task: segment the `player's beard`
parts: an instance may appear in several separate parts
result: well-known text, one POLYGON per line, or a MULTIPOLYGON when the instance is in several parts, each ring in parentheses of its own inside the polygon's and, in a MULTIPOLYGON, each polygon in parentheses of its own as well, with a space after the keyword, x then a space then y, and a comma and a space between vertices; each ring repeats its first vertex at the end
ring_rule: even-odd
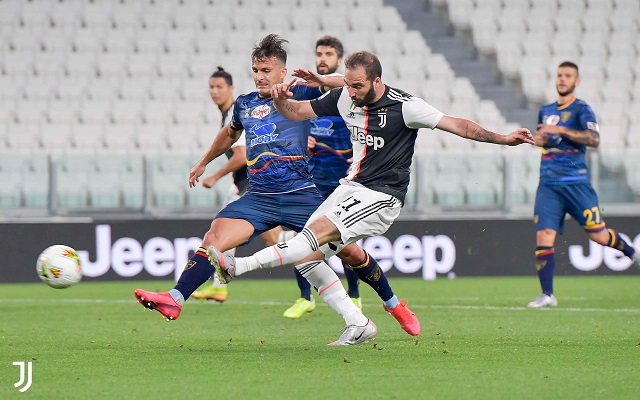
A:
POLYGON ((366 93, 364 97, 360 100, 356 98, 352 98, 352 100, 355 106, 359 107, 363 107, 368 105, 372 103, 376 95, 373 83, 372 84, 370 90, 366 93))
POLYGON ((563 97, 569 95, 574 92, 576 86, 575 85, 571 85, 568 89, 563 92, 562 93, 557 85, 556 87, 557 93, 561 96, 563 97))
POLYGON ((331 67, 324 63, 321 64, 316 66, 316 70, 318 74, 325 75, 332 74, 336 72, 337 70, 337 65, 332 67, 331 67), (323 72, 319 69, 321 68, 325 68, 327 72, 323 72))

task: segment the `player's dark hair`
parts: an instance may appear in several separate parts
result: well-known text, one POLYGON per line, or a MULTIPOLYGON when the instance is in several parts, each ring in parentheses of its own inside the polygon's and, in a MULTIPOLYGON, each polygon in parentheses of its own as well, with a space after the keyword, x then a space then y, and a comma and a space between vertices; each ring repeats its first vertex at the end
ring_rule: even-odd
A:
POLYGON ((339 58, 343 58, 344 50, 342 42, 337 38, 333 36, 327 35, 317 40, 316 45, 316 49, 320 46, 325 46, 334 48, 339 58))
POLYGON ((345 61, 345 65, 346 69, 354 69, 357 67, 361 66, 365 69, 368 81, 372 81, 376 78, 382 76, 382 67, 380 62, 377 56, 371 52, 365 51, 359 51, 349 55, 345 61))
POLYGON ((558 68, 567 67, 575 69, 578 74, 579 74, 579 70, 578 65, 570 61, 565 61, 559 64, 558 68))
POLYGON ((263 61, 268 58, 274 57, 281 61, 286 65, 287 57, 287 53, 283 46, 283 45, 289 41, 275 34, 269 34, 260 40, 260 41, 254 48, 251 56, 253 61, 263 61))
POLYGON ((233 86, 233 80, 231 74, 230 74, 225 70, 222 67, 218 66, 216 71, 209 77, 212 78, 223 78, 225 81, 229 86, 233 86))

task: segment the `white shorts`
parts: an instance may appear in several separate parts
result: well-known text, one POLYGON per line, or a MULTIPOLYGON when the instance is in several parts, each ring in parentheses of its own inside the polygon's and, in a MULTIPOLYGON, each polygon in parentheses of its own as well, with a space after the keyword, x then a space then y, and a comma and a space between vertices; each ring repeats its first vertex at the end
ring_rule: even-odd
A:
POLYGON ((234 185, 236 184, 232 184, 227 193, 225 200, 225 205, 237 200, 240 198, 238 187, 234 185))
POLYGON ((339 229, 342 243, 330 243, 321 247, 322 252, 328 257, 339 252, 346 246, 364 238, 380 235, 387 231, 390 226, 399 215, 402 207, 402 202, 397 198, 391 195, 369 189, 357 183, 341 179, 341 183, 333 192, 318 208, 309 219, 307 225, 314 220, 322 216, 326 217, 339 229))

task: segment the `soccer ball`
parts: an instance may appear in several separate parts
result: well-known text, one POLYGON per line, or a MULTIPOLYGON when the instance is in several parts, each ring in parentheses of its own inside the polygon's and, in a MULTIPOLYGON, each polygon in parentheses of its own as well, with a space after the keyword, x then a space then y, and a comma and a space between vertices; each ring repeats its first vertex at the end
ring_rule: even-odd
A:
POLYGON ((69 287, 79 282, 82 277, 81 267, 79 257, 76 251, 71 247, 64 245, 53 245, 42 252, 38 258, 36 265, 37 273, 40 279, 52 287, 57 289, 69 287))

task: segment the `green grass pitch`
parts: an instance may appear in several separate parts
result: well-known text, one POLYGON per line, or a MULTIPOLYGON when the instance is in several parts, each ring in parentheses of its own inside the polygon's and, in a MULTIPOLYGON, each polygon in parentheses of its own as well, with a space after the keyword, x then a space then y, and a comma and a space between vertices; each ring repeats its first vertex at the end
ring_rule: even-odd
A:
POLYGON ((189 300, 178 320, 168 323, 156 312, 148 312, 133 300, 133 289, 168 290, 172 282, 83 282, 72 288, 57 291, 42 284, 0 284, 0 399, 391 399, 637 399, 640 395, 640 277, 558 277, 555 284, 560 307, 549 310, 529 310, 524 307, 539 291, 536 276, 525 278, 460 278, 453 280, 390 279, 396 293, 407 300, 422 322, 422 334, 416 338, 406 335, 392 317, 384 312, 374 291, 361 285, 365 314, 374 320, 380 330, 376 339, 358 346, 334 349, 325 345, 339 336, 343 327, 342 319, 320 300, 315 311, 298 320, 285 320, 280 314, 298 297, 294 280, 241 280, 231 283, 229 300, 223 304, 189 300), (34 382, 29 390, 21 394, 13 385, 20 376, 16 361, 32 361, 34 382))

